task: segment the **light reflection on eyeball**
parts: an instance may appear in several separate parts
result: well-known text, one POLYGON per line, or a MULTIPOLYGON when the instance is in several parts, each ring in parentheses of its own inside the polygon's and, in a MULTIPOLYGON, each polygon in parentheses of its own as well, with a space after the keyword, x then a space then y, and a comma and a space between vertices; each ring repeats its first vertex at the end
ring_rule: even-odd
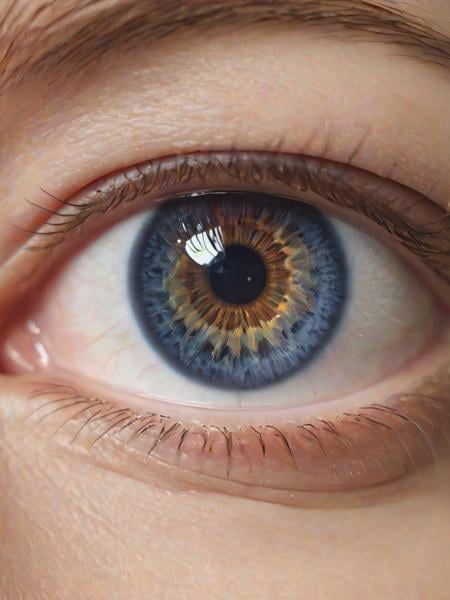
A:
POLYGON ((348 395, 385 379, 415 359, 429 345, 437 328, 438 310, 432 295, 396 253, 367 233, 293 199, 231 193, 215 197, 211 194, 164 203, 160 209, 136 215, 113 227, 64 265, 39 298, 22 329, 16 329, 6 345, 10 358, 21 357, 22 367, 32 369, 40 365, 90 379, 113 389, 174 403, 203 405, 216 408, 302 406, 348 395), (39 341, 39 354, 26 353, 23 342, 31 337, 30 323, 39 341))

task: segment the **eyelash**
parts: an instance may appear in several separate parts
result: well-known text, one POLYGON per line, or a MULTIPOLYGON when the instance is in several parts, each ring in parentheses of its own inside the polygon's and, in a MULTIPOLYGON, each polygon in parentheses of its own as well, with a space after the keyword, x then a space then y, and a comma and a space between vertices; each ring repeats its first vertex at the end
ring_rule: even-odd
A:
POLYGON ((123 172, 106 177, 79 194, 73 203, 49 195, 62 206, 56 211, 37 205, 33 205, 51 215, 39 230, 32 232, 38 239, 29 246, 30 250, 51 250, 78 232, 84 232, 85 227, 96 218, 105 216, 133 203, 139 198, 146 199, 151 196, 161 199, 179 186, 194 185, 199 190, 217 186, 216 181, 225 177, 229 188, 248 186, 252 189, 266 186, 280 185, 295 194, 312 191, 334 205, 357 213, 386 231, 409 251, 417 256, 435 273, 450 284, 450 265, 447 260, 450 252, 450 215, 425 197, 400 185, 348 165, 306 156, 277 154, 268 152, 213 152, 186 154, 142 163, 123 172), (431 214, 432 218, 424 222, 415 221, 413 211, 431 214), (394 209, 396 204, 400 204, 399 210, 394 209))
MULTIPOLYGON (((85 397, 74 388, 53 382, 29 382, 34 391, 27 397, 34 406, 23 417, 34 426, 41 426, 49 420, 53 436, 64 435, 70 447, 79 444, 91 454, 98 445, 104 451, 103 443, 109 439, 114 444, 137 453, 146 460, 161 460, 153 453, 172 437, 178 461, 185 445, 191 437, 200 440, 200 455, 207 457, 216 454, 223 457, 223 479, 233 481, 232 473, 235 459, 239 460, 246 447, 240 445, 239 437, 254 437, 262 461, 266 460, 266 452, 273 453, 275 447, 278 458, 301 476, 301 466, 297 464, 299 453, 296 439, 306 440, 308 447, 308 460, 319 460, 331 465, 342 460, 361 461, 360 468, 364 471, 364 454, 360 452, 358 430, 370 430, 376 442, 389 446, 393 444, 390 460, 399 465, 401 474, 415 475, 419 480, 421 467, 435 465, 440 450, 448 445, 447 423, 450 416, 447 406, 450 395, 450 373, 447 366, 408 391, 393 397, 386 403, 369 405, 350 412, 345 412, 331 421, 324 418, 316 418, 302 424, 291 424, 292 429, 266 425, 246 425, 233 430, 209 423, 182 422, 165 415, 150 413, 139 414, 128 408, 119 408, 116 404, 93 397, 85 397), (408 432, 417 440, 410 448, 408 432), (56 424, 54 418, 62 414, 62 420, 56 424), (438 417, 430 421, 430 411, 438 417), (38 401, 42 397, 46 398, 45 402, 38 401)), ((354 490, 358 490, 358 477, 356 477, 354 490)), ((393 480, 383 483, 387 487, 393 480)))

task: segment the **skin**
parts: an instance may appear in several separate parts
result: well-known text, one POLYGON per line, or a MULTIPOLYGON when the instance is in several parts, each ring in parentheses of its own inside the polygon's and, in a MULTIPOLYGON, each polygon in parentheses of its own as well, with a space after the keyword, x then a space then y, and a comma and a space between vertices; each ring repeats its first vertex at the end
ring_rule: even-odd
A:
MULTIPOLYGON (((280 142, 282 149, 344 162, 363 138, 352 164, 416 189, 445 209, 450 197, 450 128, 448 76, 439 69, 399 55, 385 43, 358 42, 280 26, 254 27, 209 35, 167 39, 133 54, 113 54, 69 79, 53 80, 51 71, 0 98, 0 201, 0 302, 13 298, 14 288, 7 281, 5 266, 24 238, 10 223, 31 227, 39 216, 23 199, 42 204, 49 201, 40 188, 67 199, 94 179, 150 158, 177 152, 235 147, 260 150, 280 142)), ((21 420, 30 387, 18 377, 0 376, 0 597, 9 599, 67 599, 216 598, 421 599, 442 600, 448 597, 447 581, 450 510, 450 479, 448 463, 441 464, 438 475, 423 478, 412 492, 361 507, 300 508, 208 491, 200 486, 193 490, 167 484, 163 478, 142 479, 126 469, 115 470, 86 459, 85 455, 55 442, 46 428, 32 428, 21 420)), ((450 34, 450 6, 447 0, 407 2, 409 11, 450 34)), ((0 11, 8 4, 0 0, 0 11)))

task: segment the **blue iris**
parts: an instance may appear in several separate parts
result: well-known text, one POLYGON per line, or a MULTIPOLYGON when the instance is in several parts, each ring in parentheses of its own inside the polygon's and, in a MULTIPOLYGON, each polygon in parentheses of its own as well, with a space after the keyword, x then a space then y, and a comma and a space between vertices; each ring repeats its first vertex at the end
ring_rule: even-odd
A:
POLYGON ((129 264, 129 292, 136 319, 149 342, 173 366, 187 375, 209 385, 231 389, 250 390, 276 383, 305 367, 328 343, 337 326, 345 308, 347 295, 347 269, 345 255, 333 224, 319 210, 295 200, 262 194, 235 192, 204 193, 168 200, 148 218, 135 242, 129 264))

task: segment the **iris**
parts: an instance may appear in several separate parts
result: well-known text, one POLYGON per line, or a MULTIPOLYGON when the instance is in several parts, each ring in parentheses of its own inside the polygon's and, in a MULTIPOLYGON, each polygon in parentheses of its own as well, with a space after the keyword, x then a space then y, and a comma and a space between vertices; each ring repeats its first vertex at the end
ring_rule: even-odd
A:
POLYGON ((175 198, 167 201, 151 214, 136 239, 130 259, 129 292, 135 316, 145 336, 167 361, 186 374, 207 384, 224 388, 249 390, 275 383, 305 367, 328 343, 345 309, 347 293, 347 270, 345 256, 333 224, 317 209, 297 201, 265 194, 234 192, 204 192, 175 198))

